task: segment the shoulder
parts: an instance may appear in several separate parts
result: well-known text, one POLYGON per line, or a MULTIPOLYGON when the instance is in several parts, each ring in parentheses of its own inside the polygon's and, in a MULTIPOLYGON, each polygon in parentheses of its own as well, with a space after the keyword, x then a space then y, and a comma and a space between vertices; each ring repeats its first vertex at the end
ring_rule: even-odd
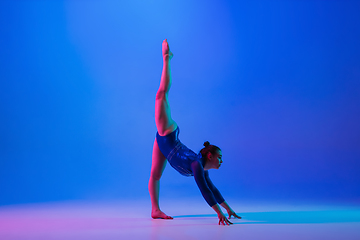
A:
POLYGON ((201 161, 196 160, 191 163, 191 167, 194 173, 197 172, 202 172, 203 174, 204 170, 204 169, 201 163, 199 162, 201 161))
POLYGON ((199 161, 201 160, 196 160, 191 163, 191 168, 193 172, 194 175, 199 174, 204 175, 202 176, 207 177, 209 176, 208 171, 209 170, 204 170, 204 168, 201 162, 199 161))
POLYGON ((192 160, 191 166, 194 167, 199 167, 203 168, 202 164, 199 162, 201 161, 195 160, 193 162, 192 160))

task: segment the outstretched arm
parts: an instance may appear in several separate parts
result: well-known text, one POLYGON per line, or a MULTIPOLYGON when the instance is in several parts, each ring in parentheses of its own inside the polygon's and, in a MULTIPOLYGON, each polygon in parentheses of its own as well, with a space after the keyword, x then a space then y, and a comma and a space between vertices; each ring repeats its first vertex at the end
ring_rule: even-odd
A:
POLYGON ((207 184, 215 197, 218 203, 224 208, 225 208, 229 215, 229 219, 230 219, 232 215, 235 218, 241 219, 241 217, 236 214, 227 203, 222 196, 220 192, 215 186, 210 179, 208 171, 204 171, 205 181, 206 179, 207 184))
POLYGON ((219 200, 215 198, 213 193, 209 187, 206 180, 205 180, 205 171, 207 173, 200 164, 199 162, 195 161, 191 164, 191 165, 195 180, 203 196, 206 201, 214 210, 217 214, 219 219, 219 226, 220 224, 227 225, 232 224, 226 217, 217 203, 215 203, 219 200))

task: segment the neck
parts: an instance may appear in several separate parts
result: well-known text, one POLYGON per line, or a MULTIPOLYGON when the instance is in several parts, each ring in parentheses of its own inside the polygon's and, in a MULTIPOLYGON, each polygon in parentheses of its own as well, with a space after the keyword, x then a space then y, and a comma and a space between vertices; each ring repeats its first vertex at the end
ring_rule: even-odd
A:
POLYGON ((211 169, 210 165, 207 159, 201 154, 201 159, 202 165, 204 169, 204 170, 208 170, 211 169))
POLYGON ((208 170, 211 169, 210 165, 207 160, 202 160, 204 161, 204 165, 203 163, 204 170, 208 170))

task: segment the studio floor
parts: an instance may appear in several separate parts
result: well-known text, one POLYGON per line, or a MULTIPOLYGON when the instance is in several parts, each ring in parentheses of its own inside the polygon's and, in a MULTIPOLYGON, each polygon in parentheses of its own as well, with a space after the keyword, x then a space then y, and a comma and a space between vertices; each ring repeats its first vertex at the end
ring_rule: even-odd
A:
POLYGON ((76 201, 0 206, 0 240, 30 239, 39 240, 63 239, 67 240, 94 239, 104 240, 111 239, 174 239, 178 240, 203 239, 295 239, 337 239, 356 240, 360 239, 360 206, 351 205, 297 204, 292 204, 241 202, 228 201, 243 219, 232 219, 234 224, 230 226, 218 226, 217 217, 207 205, 199 199, 174 200, 166 199, 162 201, 162 209, 168 214, 173 216, 174 220, 154 220, 150 218, 150 206, 148 200, 102 202, 76 201))

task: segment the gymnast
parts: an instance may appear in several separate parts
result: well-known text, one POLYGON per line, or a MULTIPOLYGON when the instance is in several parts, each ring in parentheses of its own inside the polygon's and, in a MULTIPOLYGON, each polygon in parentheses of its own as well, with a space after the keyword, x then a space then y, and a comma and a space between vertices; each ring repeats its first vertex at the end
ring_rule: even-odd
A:
POLYGON ((208 141, 204 143, 204 147, 198 155, 181 143, 178 137, 179 133, 179 128, 176 122, 172 119, 168 99, 168 95, 171 84, 171 78, 170 61, 173 55, 170 49, 166 38, 162 44, 163 66, 160 85, 156 95, 155 106, 155 119, 157 132, 153 147, 152 158, 152 164, 150 178, 148 186, 151 200, 152 208, 151 216, 155 219, 174 219, 160 210, 159 201, 159 197, 160 179, 168 160, 170 165, 181 174, 185 176, 194 176, 196 182, 205 200, 214 210, 217 214, 219 219, 219 224, 226 225, 232 224, 226 217, 219 206, 219 204, 226 209, 230 220, 231 216, 241 219, 231 208, 226 202, 219 191, 210 180, 208 170, 211 169, 219 169, 222 163, 222 154, 220 148, 214 145, 210 145, 208 141))

